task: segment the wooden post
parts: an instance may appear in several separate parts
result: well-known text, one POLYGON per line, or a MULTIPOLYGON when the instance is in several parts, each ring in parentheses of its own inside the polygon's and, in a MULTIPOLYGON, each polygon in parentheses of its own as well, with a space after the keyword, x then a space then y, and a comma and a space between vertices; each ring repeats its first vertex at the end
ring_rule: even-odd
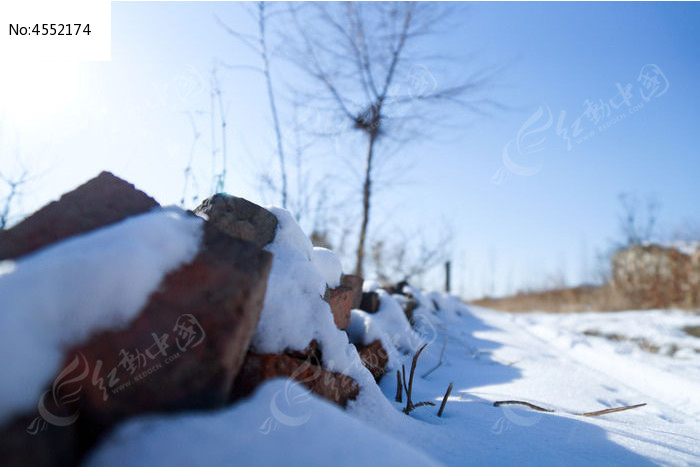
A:
POLYGON ((446 261, 445 266, 445 292, 449 293, 451 290, 451 263, 450 261, 446 261))

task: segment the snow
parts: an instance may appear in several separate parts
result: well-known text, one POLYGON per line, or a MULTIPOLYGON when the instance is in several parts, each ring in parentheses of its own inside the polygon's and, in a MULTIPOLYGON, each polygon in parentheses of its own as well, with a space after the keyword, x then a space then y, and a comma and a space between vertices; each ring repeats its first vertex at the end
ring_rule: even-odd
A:
MULTIPOLYGON (((456 297, 442 293, 424 293, 408 285, 404 289, 417 303, 410 326, 401 306, 409 299, 387 293, 369 281, 362 288, 378 293, 381 305, 375 315, 353 309, 348 333, 336 329, 329 305, 321 299, 327 287, 338 282, 338 267, 332 251, 315 249, 288 211, 272 208, 279 222, 275 240, 266 247, 274 255, 262 315, 252 343, 255 351, 277 353, 289 349, 305 349, 314 338, 322 349, 323 367, 352 376, 360 387, 360 395, 343 410, 307 393, 291 380, 275 380, 262 385, 251 397, 222 410, 139 417, 121 424, 91 453, 86 465, 102 466, 140 464, 195 465, 328 465, 388 464, 395 465, 574 465, 700 465, 700 341, 682 330, 687 326, 700 326, 700 316, 689 312, 659 310, 643 312, 563 314, 507 314, 465 305, 456 297), (413 402, 432 401, 439 405, 450 381, 455 384, 442 418, 437 417, 437 407, 419 407, 406 416, 394 398, 396 383, 393 370, 410 364, 414 351, 425 342, 429 344, 420 357, 413 386, 413 402), (389 355, 389 373, 378 385, 362 363, 351 341, 365 344, 380 338, 389 355), (493 401, 522 400, 553 409, 555 413, 543 413, 516 406, 493 407, 493 401), (581 417, 578 413, 646 402, 642 408, 594 417, 581 417)), ((47 329, 15 312, 1 317, 15 333, 33 337, 21 350, 33 354, 29 367, 47 365, 33 346, 47 345, 35 334, 47 329)), ((11 276, 32 273, 30 257, 13 265, 0 266, 0 292, 12 292, 11 276)), ((147 266, 134 259, 130 269, 160 277, 166 266, 147 266)), ((56 290, 88 279, 56 278, 56 290)), ((158 223, 158 237, 148 251, 163 249, 163 226, 158 223)), ((138 249, 131 238, 108 255, 138 249)), ((87 251, 84 237, 71 255, 87 251)), ((173 226, 173 237, 184 234, 182 226, 173 226)), ((124 293, 125 283, 118 282, 115 294, 124 293)), ((116 271, 93 271, 107 278, 116 271)), ((3 343, 5 355, 16 349, 3 343)), ((55 323, 67 316, 63 310, 55 323)), ((61 343, 48 339, 53 348, 61 343)), ((177 255, 168 253, 170 264, 177 255)), ((193 227, 190 240, 197 238, 193 227)))
POLYGON ((682 328, 689 325, 700 326, 700 316, 678 311, 631 311, 602 316, 598 313, 587 313, 580 315, 537 315, 531 318, 534 322, 530 327, 532 333, 560 348, 576 363, 581 362, 623 381, 635 391, 662 402, 668 417, 675 412, 686 414, 700 421, 700 341, 684 332, 682 328), (594 335, 581 337, 581 333, 590 331, 614 336, 614 340, 594 335), (679 351, 670 356, 669 348, 678 348, 679 351))
POLYGON ((329 288, 335 288, 339 286, 342 273, 342 266, 340 261, 332 251, 321 247, 314 247, 312 253, 311 259, 313 264, 321 274, 329 288))
POLYGON ((337 464, 448 465, 579 465, 602 464, 629 465, 700 465, 700 342, 683 331, 683 327, 700 325, 699 315, 681 311, 563 314, 508 314, 464 305, 457 297, 442 293, 424 293, 408 285, 403 290, 418 302, 410 325, 401 308, 407 297, 385 293, 376 283, 366 282, 362 289, 379 293, 380 307, 375 315, 353 309, 348 334, 352 341, 365 344, 380 338, 388 352, 390 373, 377 386, 344 333, 335 328, 329 306, 321 299, 326 286, 338 275, 329 251, 318 254, 288 212, 273 208, 279 222, 277 237, 267 248, 274 256, 262 317, 253 344, 258 352, 274 352, 305 348, 313 338, 320 342, 324 367, 353 376, 361 387, 360 395, 344 411, 304 392, 288 379, 263 384, 251 398, 219 412, 138 418, 123 424, 92 456, 88 465, 121 465, 130 463, 228 465, 232 463, 267 465, 286 463, 309 465, 337 464), (394 400, 396 385, 393 370, 403 365, 408 368, 415 349, 425 342, 430 343, 420 357, 413 386, 413 400, 439 403, 450 381, 455 384, 442 418, 437 418, 437 407, 418 407, 408 417, 394 400), (542 414, 520 406, 493 407, 494 400, 524 400, 556 411, 542 414), (594 417, 581 417, 578 413, 646 402, 642 408, 594 417))
MULTIPOLYGON (((431 400, 438 405, 450 381, 456 383, 442 419, 437 417, 435 408, 419 408, 401 420, 367 417, 366 422, 428 454, 445 465, 519 464, 530 465, 588 465, 592 464, 649 465, 656 463, 679 465, 697 465, 700 461, 700 415, 697 411, 700 391, 699 357, 697 353, 690 359, 650 353, 636 346, 631 350, 627 343, 582 334, 578 329, 588 328, 591 322, 617 321, 618 332, 625 331, 634 337, 642 327, 650 337, 655 329, 660 343, 677 335, 681 343, 687 339, 677 332, 683 327, 697 324, 699 317, 691 313, 666 311, 556 315, 538 314, 514 315, 466 306, 447 299, 454 308, 450 310, 437 309, 434 315, 442 322, 436 324, 437 336, 420 357, 414 384, 414 401, 431 400), (545 414, 514 406, 493 407, 494 400, 523 400, 557 410, 555 414, 545 414), (595 417, 579 417, 575 413, 643 402, 649 405, 638 409, 595 417), (442 365, 424 379, 422 375, 438 363, 445 336, 447 340, 442 365), (419 426, 410 422, 421 420, 419 426)), ((395 378, 382 379, 380 385, 385 396, 398 410, 401 405, 393 402, 395 378)))
POLYGON ((650 353, 638 347, 630 348, 628 342, 619 342, 580 333, 593 322, 616 322, 617 332, 633 337, 641 326, 662 340, 668 339, 667 331, 698 322, 698 317, 692 313, 663 311, 611 313, 509 315, 472 307, 472 337, 467 340, 469 346, 479 351, 472 364, 477 375, 471 387, 460 390, 464 399, 517 399, 529 401, 559 410, 562 414, 540 415, 525 410, 511 409, 533 421, 532 427, 521 426, 504 412, 507 423, 500 425, 513 428, 521 437, 532 438, 547 436, 547 425, 566 419, 571 426, 566 442, 551 447, 570 463, 607 462, 622 464, 655 462, 678 465, 697 464, 700 460, 700 415, 697 411, 700 389, 699 358, 696 352, 691 360, 650 353), (583 419, 569 413, 647 402, 648 406, 630 411, 583 419), (592 443, 581 436, 584 430, 595 434, 596 442, 592 443), (605 448, 614 452, 610 458, 601 453, 605 448), (477 371, 487 366, 496 367, 490 371, 477 371), (581 450, 588 445, 589 451, 581 450))
POLYGON ((425 454, 349 416, 339 408, 323 400, 309 396, 306 389, 288 380, 273 380, 260 387, 253 397, 242 403, 218 412, 144 418, 122 425, 109 441, 86 462, 86 466, 158 465, 179 466, 203 465, 212 466, 247 465, 399 465, 429 466, 438 464, 425 454), (279 419, 274 426, 263 420, 271 414, 276 414, 279 419))
MULTIPOLYGON (((436 417, 437 407, 417 407, 409 417, 400 412, 401 404, 394 403, 395 378, 385 376, 380 385, 383 394, 371 393, 365 403, 351 403, 346 412, 331 408, 312 395, 309 401, 293 392, 283 399, 285 385, 278 381, 259 389, 254 397, 216 415, 172 417, 136 420, 124 426, 98 452, 91 465, 114 465, 138 458, 155 463, 182 458, 188 461, 196 454, 207 466, 229 463, 229 455, 244 456, 242 462, 269 465, 293 459, 305 465, 356 465, 370 457, 371 463, 403 464, 404 460, 392 457, 410 453, 409 465, 424 465, 430 460, 442 465, 580 465, 603 464, 626 465, 697 465, 700 461, 700 415, 697 411, 700 379, 697 353, 690 359, 654 354, 628 344, 580 333, 596 323, 616 322, 615 330, 635 335, 642 328, 651 337, 655 328, 661 343, 675 334, 682 341, 686 338, 676 332, 684 326, 696 325, 700 318, 692 313, 662 311, 547 315, 543 314, 514 315, 466 306, 446 299, 454 308, 432 313, 438 321, 436 340, 421 354, 414 384, 414 401, 431 400, 439 404, 450 380, 456 383, 442 418, 436 417), (552 415, 514 406, 492 407, 495 400, 520 399, 556 410, 552 415), (595 417, 580 417, 576 413, 644 402, 647 407, 595 417), (442 365, 425 378, 421 376, 438 362, 445 336, 447 340, 442 365), (313 445, 316 457, 305 451, 313 445), (201 436, 213 438, 202 442, 201 436)), ((402 357, 408 365, 410 355, 402 357)))
MULTIPOLYGON (((347 374, 356 380, 360 388, 360 396, 353 403, 360 410, 368 412, 376 411, 391 412, 391 406, 382 396, 370 372, 363 366, 355 347, 349 342, 347 334, 336 327, 329 304, 323 300, 327 277, 312 259, 315 251, 310 241, 287 210, 279 208, 267 208, 279 219, 275 239, 265 248, 274 254, 261 316, 251 345, 257 353, 281 353, 287 350, 304 350, 312 340, 316 340, 322 350, 322 365, 328 370, 347 374)), ((327 259, 323 264, 333 262, 327 259)), ((322 253, 327 256, 332 253, 322 253)))
POLYGON ((385 290, 377 290, 380 301, 380 306, 376 313, 371 314, 361 310, 351 310, 351 323, 347 329, 351 341, 366 345, 376 340, 381 340, 383 348, 387 351, 389 358, 388 369, 400 368, 402 354, 413 353, 424 342, 424 338, 413 330, 396 298, 390 295, 385 290))
POLYGON ((278 219, 278 226, 275 239, 265 248, 274 255, 261 317, 252 344, 256 351, 262 353, 280 353, 288 349, 304 350, 314 338, 324 348, 324 364, 333 371, 354 366, 360 362, 353 360, 352 349, 348 342, 346 335, 335 326, 329 304, 323 300, 330 269, 328 265, 334 262, 329 256, 334 255, 329 251, 321 252, 314 249, 310 241, 287 210, 276 208, 269 208, 278 219), (319 269, 319 263, 326 269, 319 269), (322 258, 316 261, 311 258, 322 258))
POLYGON ((4 335, 0 342, 0 424, 16 413, 34 408, 50 378, 58 372, 63 349, 84 340, 98 331, 126 325, 145 305, 150 294, 156 289, 164 275, 194 258, 199 248, 202 220, 177 209, 160 209, 133 217, 117 224, 65 240, 16 261, 0 262, 0 295, 2 302, 0 325, 4 335))
POLYGON ((663 246, 666 246, 675 249, 686 255, 691 256, 700 251, 700 241, 673 241, 663 246))

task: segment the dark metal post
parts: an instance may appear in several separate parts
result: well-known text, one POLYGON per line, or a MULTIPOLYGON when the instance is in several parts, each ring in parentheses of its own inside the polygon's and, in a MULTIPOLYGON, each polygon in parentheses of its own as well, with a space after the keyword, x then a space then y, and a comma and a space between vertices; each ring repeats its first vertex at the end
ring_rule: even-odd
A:
POLYGON ((446 261, 445 266, 445 291, 449 293, 451 290, 451 263, 450 261, 446 261))

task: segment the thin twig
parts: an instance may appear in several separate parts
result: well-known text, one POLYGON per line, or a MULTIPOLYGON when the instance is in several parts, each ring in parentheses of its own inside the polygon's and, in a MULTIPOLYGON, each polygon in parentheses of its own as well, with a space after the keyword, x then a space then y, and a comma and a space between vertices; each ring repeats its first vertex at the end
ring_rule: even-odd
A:
POLYGON ((402 403, 402 388, 401 375, 399 370, 396 371, 397 381, 397 388, 396 392, 395 401, 399 403, 402 403))
MULTIPOLYGON (((578 413, 574 414, 574 415, 590 417, 628 410, 646 406, 646 402, 641 404, 605 409, 597 411, 578 413)), ((555 411, 541 407, 525 401, 508 400, 506 401, 497 401, 492 404, 496 407, 503 405, 511 405, 515 404, 520 405, 524 405, 534 410, 549 413, 554 413, 555 411)))
POLYGON ((414 404, 412 400, 412 393, 413 381, 418 358, 427 345, 425 344, 421 347, 420 347, 414 356, 412 362, 408 384, 406 388, 405 377, 405 367, 406 366, 402 365, 403 376, 404 380, 404 387, 406 391, 407 398, 406 405, 403 410, 404 413, 408 415, 414 408, 429 405, 436 405, 430 401, 425 401, 414 404))
POLYGON ((193 185, 194 195, 192 201, 197 201, 197 194, 199 190, 197 180, 193 173, 192 167, 197 143, 201 135, 198 129, 192 112, 186 112, 192 128, 193 136, 193 140, 190 149, 189 157, 184 172, 184 180, 182 196, 179 204, 184 208, 187 200, 187 190, 191 180, 193 185))
POLYGON ((405 365, 402 364, 402 377, 403 387, 407 395, 408 395, 408 387, 406 383, 406 378, 405 365))
POLYGON ((421 346, 414 356, 412 362, 410 373, 410 377, 409 379, 407 397, 409 402, 411 401, 413 381, 414 377, 415 369, 417 364, 417 360, 420 355, 424 349, 428 344, 423 344, 425 345, 421 346))
POLYGON ((420 377, 425 378, 434 371, 441 366, 443 362, 443 358, 446 346, 448 340, 447 336, 445 336, 439 359, 439 361, 436 366, 431 369, 425 373, 420 377))
POLYGON ((218 175, 218 179, 217 183, 216 192, 224 192, 227 175, 227 141, 226 137, 227 125, 227 113, 223 103, 222 94, 217 75, 217 70, 216 67, 212 70, 212 80, 214 88, 213 91, 217 97, 219 112, 221 131, 221 162, 222 164, 221 171, 218 175))
POLYGON ((645 406, 648 404, 642 402, 641 404, 612 408, 591 412, 582 413, 577 415, 583 416, 590 417, 616 412, 628 410, 645 406))
POLYGON ((534 410, 544 412, 555 412, 552 410, 546 409, 528 402, 523 401, 511 400, 504 401, 500 401, 494 402, 494 408, 503 405, 524 405, 533 409, 534 410))
POLYGON ((446 392, 443 398, 440 408, 438 412, 438 417, 441 417, 443 412, 446 405, 446 403, 453 388, 453 382, 450 382, 450 383, 446 392))
POLYGON ((435 406, 435 403, 431 401, 424 401, 417 403, 412 406, 412 409, 423 406, 435 406))

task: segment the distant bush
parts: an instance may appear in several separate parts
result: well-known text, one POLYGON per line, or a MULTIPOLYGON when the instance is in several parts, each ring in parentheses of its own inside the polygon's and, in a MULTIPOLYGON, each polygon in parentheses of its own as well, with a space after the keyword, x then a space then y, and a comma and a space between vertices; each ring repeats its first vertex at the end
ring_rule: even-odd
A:
POLYGON ((631 308, 666 308, 670 307, 691 308, 700 306, 700 249, 696 248, 689 255, 676 248, 668 247, 653 245, 635 245, 619 250, 612 255, 612 273, 611 284, 626 300, 631 308))
POLYGON ((501 298, 485 298, 472 303, 476 305, 510 312, 525 311, 539 311, 557 313, 594 311, 603 310, 620 310, 625 309, 625 301, 610 285, 597 286, 585 285, 577 287, 538 291, 520 292, 512 296, 501 298))

